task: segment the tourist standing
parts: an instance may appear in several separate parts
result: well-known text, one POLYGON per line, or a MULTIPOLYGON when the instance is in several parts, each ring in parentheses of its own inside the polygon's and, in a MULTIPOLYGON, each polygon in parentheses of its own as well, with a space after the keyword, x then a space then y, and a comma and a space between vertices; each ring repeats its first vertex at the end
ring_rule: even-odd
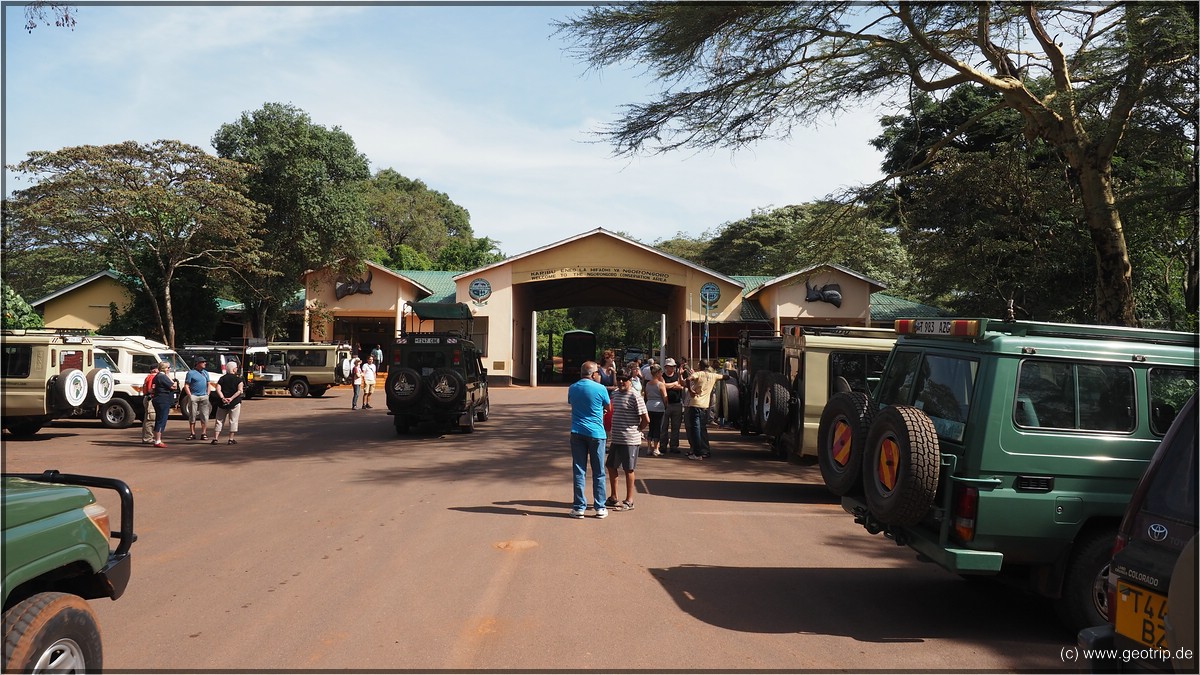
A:
POLYGON ((679 372, 674 358, 667 358, 664 363, 664 368, 662 377, 667 396, 660 434, 660 448, 666 445, 666 451, 675 454, 680 454, 680 429, 683 417, 683 395, 686 387, 679 372))
POLYGON ((367 358, 367 362, 361 366, 363 391, 363 409, 371 408, 370 401, 372 395, 375 388, 377 376, 377 369, 375 357, 372 355, 367 358))
POLYGON ((207 440, 207 421, 211 412, 209 378, 204 357, 199 357, 194 363, 194 367, 185 374, 185 381, 186 411, 189 422, 189 435, 186 440, 196 440, 196 424, 198 418, 200 425, 200 440, 207 440))
POLYGON ((224 425, 228 424, 229 431, 228 444, 232 445, 237 443, 235 436, 239 429, 240 407, 244 394, 244 381, 238 374, 238 363, 232 361, 227 364, 226 372, 217 382, 217 392, 220 398, 220 405, 217 412, 214 437, 210 444, 217 445, 224 425))
POLYGON ((662 376, 662 367, 656 364, 651 364, 648 371, 649 378, 645 386, 645 402, 649 418, 649 425, 647 431, 649 453, 656 457, 662 454, 659 448, 662 429, 668 395, 662 376))
POLYGON ((605 503, 619 511, 633 510, 634 506, 635 472, 642 431, 650 423, 644 399, 632 389, 632 381, 636 376, 631 372, 621 372, 617 374, 618 389, 612 398, 613 417, 612 426, 613 431, 606 466, 608 472, 610 495, 605 503), (617 481, 619 472, 623 467, 625 471, 626 499, 618 501, 617 481))
POLYGON ((597 518, 605 518, 608 514, 605 505, 605 442, 604 415, 612 408, 608 391, 599 381, 599 365, 593 361, 586 361, 581 368, 581 379, 569 387, 567 399, 571 407, 571 445, 573 472, 573 499, 570 517, 583 519, 587 506, 585 490, 587 467, 590 460, 593 474, 593 504, 597 518))
POLYGON ((688 379, 689 385, 690 399, 685 405, 685 421, 688 440, 691 452, 686 456, 690 459, 707 459, 710 455, 710 449, 707 428, 711 395, 714 386, 717 381, 724 379, 724 375, 709 370, 707 361, 701 360, 696 371, 692 373, 688 379))
POLYGON ((170 410, 174 402, 178 385, 169 375, 170 365, 166 362, 160 362, 153 380, 153 393, 152 402, 156 418, 154 426, 154 447, 165 449, 166 445, 162 440, 162 435, 165 430, 170 410))

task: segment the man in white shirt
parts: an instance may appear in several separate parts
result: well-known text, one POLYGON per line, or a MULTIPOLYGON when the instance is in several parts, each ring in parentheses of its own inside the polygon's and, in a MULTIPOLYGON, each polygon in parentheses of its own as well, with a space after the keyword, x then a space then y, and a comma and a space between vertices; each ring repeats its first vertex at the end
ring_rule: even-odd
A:
POLYGON ((363 381, 363 409, 373 408, 370 404, 371 397, 374 390, 377 374, 377 367, 375 361, 375 357, 373 354, 368 357, 366 362, 362 364, 361 369, 363 381))

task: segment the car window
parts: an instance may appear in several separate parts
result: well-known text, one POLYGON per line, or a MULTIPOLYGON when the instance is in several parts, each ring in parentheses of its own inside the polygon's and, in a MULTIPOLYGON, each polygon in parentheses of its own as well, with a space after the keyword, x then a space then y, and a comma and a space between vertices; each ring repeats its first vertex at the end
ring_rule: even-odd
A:
POLYGON ((134 373, 146 374, 153 370, 156 370, 159 362, 157 358, 153 356, 135 354, 131 356, 131 365, 134 373))
POLYGON ((886 362, 887 352, 858 353, 850 352, 832 352, 830 356, 829 369, 829 391, 832 396, 838 376, 844 378, 849 385, 852 391, 869 393, 878 383, 886 362))
POLYGON ((32 345, 5 345, 3 349, 2 360, 0 360, 0 377, 7 378, 25 378, 30 375, 31 367, 32 345))
POLYGON ((1146 494, 1144 509, 1150 513, 1194 524, 1197 519, 1197 441, 1197 426, 1194 414, 1191 420, 1179 428, 1169 447, 1162 449, 1164 453, 1146 494))
POLYGON ((406 366, 418 371, 423 375, 428 375, 432 373, 434 369, 443 368, 446 366, 446 353, 439 351, 410 351, 407 359, 406 366))
POLYGON ((921 409, 929 416, 941 438, 961 442, 965 432, 978 365, 977 360, 934 354, 921 355, 917 352, 897 352, 893 358, 891 369, 882 387, 880 400, 885 404, 912 405, 921 409))
POLYGON ((1098 431, 1131 432, 1138 424, 1133 371, 1129 366, 1082 364, 1033 360, 1023 360, 1019 367, 1013 422, 1022 427, 1098 431))
POLYGON ((94 356, 95 366, 99 368, 106 368, 115 374, 120 372, 116 366, 108 356, 106 353, 100 352, 94 352, 94 356))
POLYGON ((158 355, 161 360, 166 362, 171 366, 172 370, 179 372, 185 372, 192 368, 176 353, 163 353, 158 355))
POLYGON ((1152 368, 1148 376, 1151 410, 1150 418, 1151 428, 1154 433, 1162 435, 1168 430, 1177 413, 1190 396, 1197 392, 1197 371, 1171 368, 1152 368))

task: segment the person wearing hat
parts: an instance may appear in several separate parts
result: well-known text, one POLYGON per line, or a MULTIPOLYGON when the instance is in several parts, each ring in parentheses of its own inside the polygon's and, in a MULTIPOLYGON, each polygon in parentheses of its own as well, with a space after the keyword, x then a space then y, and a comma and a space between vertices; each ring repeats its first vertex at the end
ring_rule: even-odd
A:
POLYGON ((185 410, 189 420, 189 435, 187 440, 193 440, 197 439, 196 430, 197 418, 199 418, 200 430, 200 440, 207 440, 207 421, 211 412, 211 405, 209 397, 210 387, 210 380, 206 367, 206 360, 203 356, 195 360, 193 368, 187 372, 184 382, 186 394, 185 405, 185 410))
POLYGON ((683 418, 683 393, 686 387, 677 368, 677 364, 675 358, 667 358, 664 363, 662 378, 667 395, 661 429, 659 434, 660 450, 674 454, 680 454, 680 430, 683 418))
POLYGON ((632 383, 638 376, 633 373, 632 368, 616 373, 618 389, 610 398, 613 411, 612 431, 606 465, 609 484, 609 495, 604 505, 617 511, 625 511, 634 509, 635 473, 641 440, 641 433, 649 424, 648 412, 643 397, 633 390, 632 383), (618 474, 621 469, 625 470, 626 500, 618 500, 618 474))

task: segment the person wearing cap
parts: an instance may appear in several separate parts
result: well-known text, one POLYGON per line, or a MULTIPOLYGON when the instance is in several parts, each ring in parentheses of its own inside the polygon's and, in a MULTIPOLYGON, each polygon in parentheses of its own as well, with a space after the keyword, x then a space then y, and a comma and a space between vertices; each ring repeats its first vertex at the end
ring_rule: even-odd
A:
POLYGON ((616 375, 617 389, 611 399, 613 411, 612 432, 606 466, 608 476, 609 494, 605 505, 617 511, 625 511, 634 509, 635 469, 641 441, 641 433, 649 424, 648 412, 643 397, 633 391, 632 382, 638 377, 631 369, 619 371, 616 375), (626 500, 618 500, 617 474, 621 468, 625 468, 626 500))
POLYGON ((680 432, 683 416, 683 393, 686 387, 682 382, 675 358, 666 358, 662 378, 667 395, 661 429, 659 435, 660 447, 662 451, 680 455, 680 432))
POLYGON ((210 389, 210 380, 206 367, 206 360, 203 356, 195 360, 193 368, 187 372, 184 382, 185 388, 185 411, 189 420, 189 435, 186 440, 195 440, 197 419, 199 418, 201 440, 207 440, 207 421, 211 412, 211 406, 209 397, 210 389))
POLYGON ((607 518, 606 495, 605 444, 607 437, 603 421, 606 413, 612 409, 608 389, 600 383, 600 367, 595 361, 585 361, 581 367, 581 378, 568 389, 567 400, 571 408, 571 435, 570 440, 573 470, 573 500, 570 514, 571 518, 583 518, 587 509, 586 490, 587 467, 590 461, 592 469, 593 504, 596 519, 607 518))

